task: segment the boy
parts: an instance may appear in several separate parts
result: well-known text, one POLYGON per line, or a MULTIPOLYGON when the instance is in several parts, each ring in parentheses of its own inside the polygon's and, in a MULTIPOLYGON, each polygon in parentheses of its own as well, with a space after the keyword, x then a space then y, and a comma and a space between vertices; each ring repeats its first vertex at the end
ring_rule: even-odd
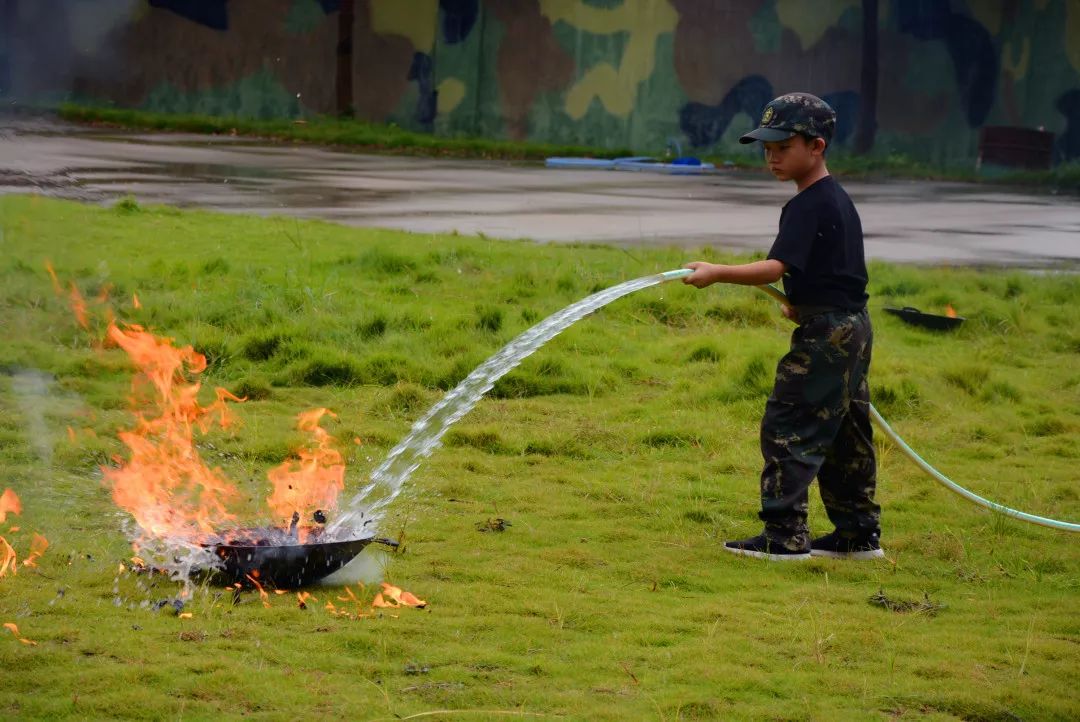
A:
POLYGON ((778 234, 766 260, 734 266, 695 262, 686 265, 695 271, 683 281, 699 288, 718 282, 758 285, 782 280, 791 306, 782 308, 785 316, 799 324, 792 336, 790 350, 778 364, 774 386, 761 425, 761 448, 765 463, 761 478, 763 534, 747 539, 725 543, 726 551, 775 561, 808 559, 812 556, 871 558, 884 556, 879 543, 879 506, 874 502, 876 466, 869 412, 867 377, 872 345, 872 331, 866 308, 867 275, 860 218, 848 195, 828 173, 824 156, 835 126, 835 111, 814 95, 794 93, 778 97, 766 106, 759 127, 740 138, 741 143, 763 142, 768 169, 780 180, 794 180, 798 192, 782 209, 778 234), (807 525, 808 489, 815 476, 834 532, 811 541, 807 525))

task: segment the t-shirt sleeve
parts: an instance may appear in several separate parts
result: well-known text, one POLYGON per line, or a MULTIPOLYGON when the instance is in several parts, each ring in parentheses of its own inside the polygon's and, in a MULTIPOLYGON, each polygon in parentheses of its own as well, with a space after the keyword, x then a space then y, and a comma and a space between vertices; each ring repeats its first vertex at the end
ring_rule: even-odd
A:
POLYGON ((818 229, 818 218, 812 207, 788 207, 782 215, 778 234, 766 258, 780 261, 800 272, 805 272, 818 229))

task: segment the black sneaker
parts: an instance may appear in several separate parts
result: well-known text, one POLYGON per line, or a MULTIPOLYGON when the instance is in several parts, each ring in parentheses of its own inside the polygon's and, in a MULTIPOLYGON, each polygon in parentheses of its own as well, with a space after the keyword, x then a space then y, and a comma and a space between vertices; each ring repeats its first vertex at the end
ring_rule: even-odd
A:
POLYGON ((880 558, 884 558, 885 554, 881 548, 877 534, 867 537, 852 539, 841 536, 837 530, 827 535, 814 539, 811 543, 810 555, 817 557, 823 557, 862 560, 880 558))
POLYGON ((770 561, 796 561, 809 560, 811 556, 810 551, 806 549, 796 551, 790 550, 782 545, 772 542, 763 534, 748 539, 726 542, 724 546, 725 550, 734 554, 766 559, 770 561))

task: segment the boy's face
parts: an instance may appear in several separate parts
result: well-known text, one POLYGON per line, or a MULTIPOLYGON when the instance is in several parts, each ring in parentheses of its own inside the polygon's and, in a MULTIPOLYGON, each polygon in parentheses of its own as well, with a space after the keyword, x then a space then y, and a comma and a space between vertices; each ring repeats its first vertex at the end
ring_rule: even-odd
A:
POLYGON ((808 139, 800 134, 786 140, 763 143, 766 163, 773 175, 780 181, 797 180, 807 175, 816 165, 822 161, 825 148, 825 141, 819 138, 808 139))

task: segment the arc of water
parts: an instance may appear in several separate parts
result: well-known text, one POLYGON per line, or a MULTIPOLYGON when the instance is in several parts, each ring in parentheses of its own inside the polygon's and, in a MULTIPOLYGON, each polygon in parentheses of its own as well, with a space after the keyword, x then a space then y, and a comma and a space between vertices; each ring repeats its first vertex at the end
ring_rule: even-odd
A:
POLYGON ((443 435, 450 426, 472 409, 497 380, 514 368, 535 351, 575 322, 614 301, 637 291, 690 274, 688 269, 679 269, 631 280, 598 292, 559 311, 522 333, 481 364, 415 423, 408 434, 393 448, 371 474, 369 480, 349 502, 337 520, 328 527, 328 532, 335 533, 355 527, 361 516, 377 520, 386 507, 397 497, 405 481, 438 446, 443 435), (381 488, 384 492, 382 496, 374 496, 381 488))

